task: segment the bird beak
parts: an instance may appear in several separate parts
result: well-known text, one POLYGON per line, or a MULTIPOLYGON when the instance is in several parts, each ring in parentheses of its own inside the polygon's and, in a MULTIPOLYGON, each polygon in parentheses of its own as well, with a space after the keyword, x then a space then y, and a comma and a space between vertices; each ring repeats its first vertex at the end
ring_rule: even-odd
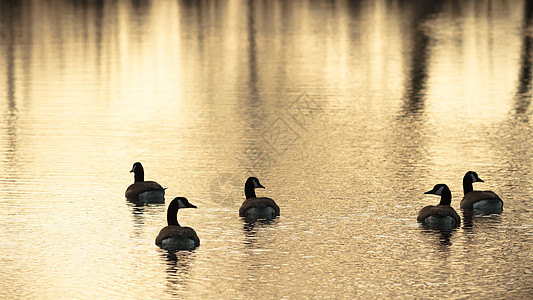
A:
POLYGON ((434 191, 432 190, 430 191, 428 191, 423 194, 434 194, 432 192, 434 191))
POLYGON ((258 184, 258 188, 266 188, 264 186, 259 183, 258 184))
POLYGON ((190 208, 196 208, 198 207, 194 205, 189 203, 187 207, 190 208))

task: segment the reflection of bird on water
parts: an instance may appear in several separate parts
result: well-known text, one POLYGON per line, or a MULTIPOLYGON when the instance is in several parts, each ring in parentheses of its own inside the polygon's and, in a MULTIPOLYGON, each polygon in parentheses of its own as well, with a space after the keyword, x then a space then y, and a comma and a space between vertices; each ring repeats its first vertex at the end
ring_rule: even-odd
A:
POLYGON ((165 261, 167 277, 167 292, 175 298, 183 298, 183 291, 186 291, 187 289, 178 287, 183 287, 187 285, 190 279, 190 271, 191 263, 194 258, 194 252, 188 251, 182 251, 168 250, 161 254, 161 258, 165 261))

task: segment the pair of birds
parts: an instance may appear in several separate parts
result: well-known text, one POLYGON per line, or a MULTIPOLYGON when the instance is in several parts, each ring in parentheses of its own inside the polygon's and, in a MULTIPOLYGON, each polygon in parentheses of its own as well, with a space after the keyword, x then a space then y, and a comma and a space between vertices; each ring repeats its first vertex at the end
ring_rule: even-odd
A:
MULTIPOLYGON (((190 250, 200 245, 200 241, 194 229, 180 226, 177 219, 177 213, 180 208, 198 208, 183 197, 176 197, 171 202, 167 210, 167 221, 168 225, 162 229, 156 238, 155 243, 162 248, 190 250)), ((280 209, 273 199, 265 197, 256 197, 255 188, 265 188, 256 177, 249 177, 245 184, 245 194, 246 198, 239 210, 239 216, 249 219, 270 219, 280 215, 280 209)), ((165 188, 156 182, 152 181, 144 181, 144 168, 140 162, 134 163, 131 171, 134 175, 135 182, 127 188, 125 194, 126 198, 134 202, 147 203, 164 203, 165 188)))
MULTIPOLYGON (((468 171, 463 178, 463 182, 464 196, 460 204, 460 208, 464 210, 469 210, 475 213, 486 214, 501 213, 503 210, 503 202, 497 194, 491 191, 473 191, 473 183, 478 182, 484 182, 475 171, 468 171)), ((455 210, 450 206, 452 197, 451 192, 446 184, 438 184, 430 191, 424 193, 427 194, 433 194, 441 196, 440 204, 436 206, 430 205, 421 209, 417 218, 418 222, 426 225, 435 226, 450 226, 454 227, 460 225, 461 219, 455 210)))

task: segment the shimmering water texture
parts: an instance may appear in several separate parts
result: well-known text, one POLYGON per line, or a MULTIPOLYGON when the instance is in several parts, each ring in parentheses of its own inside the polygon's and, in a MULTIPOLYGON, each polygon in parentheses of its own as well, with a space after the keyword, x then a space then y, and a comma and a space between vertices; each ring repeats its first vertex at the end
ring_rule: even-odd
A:
POLYGON ((186 299, 287 299, 330 298, 337 299, 398 298, 525 299, 533 296, 533 187, 532 154, 532 7, 530 1, 303 1, 28 1, 0 1, 0 270, 0 299, 186 299), (174 217, 181 226, 193 228, 201 244, 192 251, 167 251, 154 243, 166 223, 171 200, 184 196, 196 209, 180 209, 174 217), (462 220, 457 227, 431 229, 416 223, 421 208, 439 203, 440 195, 423 194, 438 184, 446 184, 451 192, 451 206, 462 220), (460 209, 466 171, 474 171, 485 181, 472 183, 474 190, 495 192, 504 202, 502 213, 479 214, 460 209), (267 220, 247 220, 238 213, 245 199, 245 181, 256 176, 264 188, 255 188, 256 197, 269 197, 279 206, 280 216, 267 220), (125 199, 125 190, 134 183, 133 162, 142 162, 145 181, 158 182, 166 202, 125 199))

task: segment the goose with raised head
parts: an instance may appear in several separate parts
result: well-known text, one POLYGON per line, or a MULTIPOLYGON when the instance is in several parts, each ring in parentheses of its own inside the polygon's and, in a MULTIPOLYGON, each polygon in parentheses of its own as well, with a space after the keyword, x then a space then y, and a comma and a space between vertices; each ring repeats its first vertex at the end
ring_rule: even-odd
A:
POLYGON ((177 197, 172 200, 167 209, 167 221, 168 225, 166 227, 162 228, 155 240, 156 245, 169 250, 192 250, 200 245, 200 241, 194 229, 187 227, 183 227, 178 223, 177 216, 178 210, 181 208, 198 208, 192 204, 184 197, 177 197))
POLYGON ((472 210, 476 213, 491 214, 497 214, 503 212, 503 202, 499 196, 492 191, 473 191, 473 182, 485 182, 481 179, 480 179, 477 173, 473 171, 468 171, 463 178, 463 184, 464 196, 460 204, 460 208, 463 209, 472 210))
POLYGON ((257 177, 249 177, 245 184, 245 192, 246 200, 242 204, 239 210, 239 216, 252 219, 271 219, 275 217, 280 215, 280 209, 273 199, 265 197, 256 197, 255 188, 265 188, 259 181, 257 177))
POLYGON ((422 208, 419 213, 417 220, 418 222, 426 225, 438 227, 442 226, 449 227, 454 227, 459 226, 461 221, 459 216, 455 210, 450 206, 452 197, 450 190, 446 184, 436 184, 433 189, 423 194, 432 194, 441 196, 441 199, 439 205, 430 205, 422 208))
POLYGON ((134 183, 130 185, 127 189, 125 193, 125 197, 130 200, 138 202, 147 203, 164 203, 165 189, 158 183, 154 181, 144 181, 144 168, 140 162, 135 162, 130 172, 134 172, 134 183))

